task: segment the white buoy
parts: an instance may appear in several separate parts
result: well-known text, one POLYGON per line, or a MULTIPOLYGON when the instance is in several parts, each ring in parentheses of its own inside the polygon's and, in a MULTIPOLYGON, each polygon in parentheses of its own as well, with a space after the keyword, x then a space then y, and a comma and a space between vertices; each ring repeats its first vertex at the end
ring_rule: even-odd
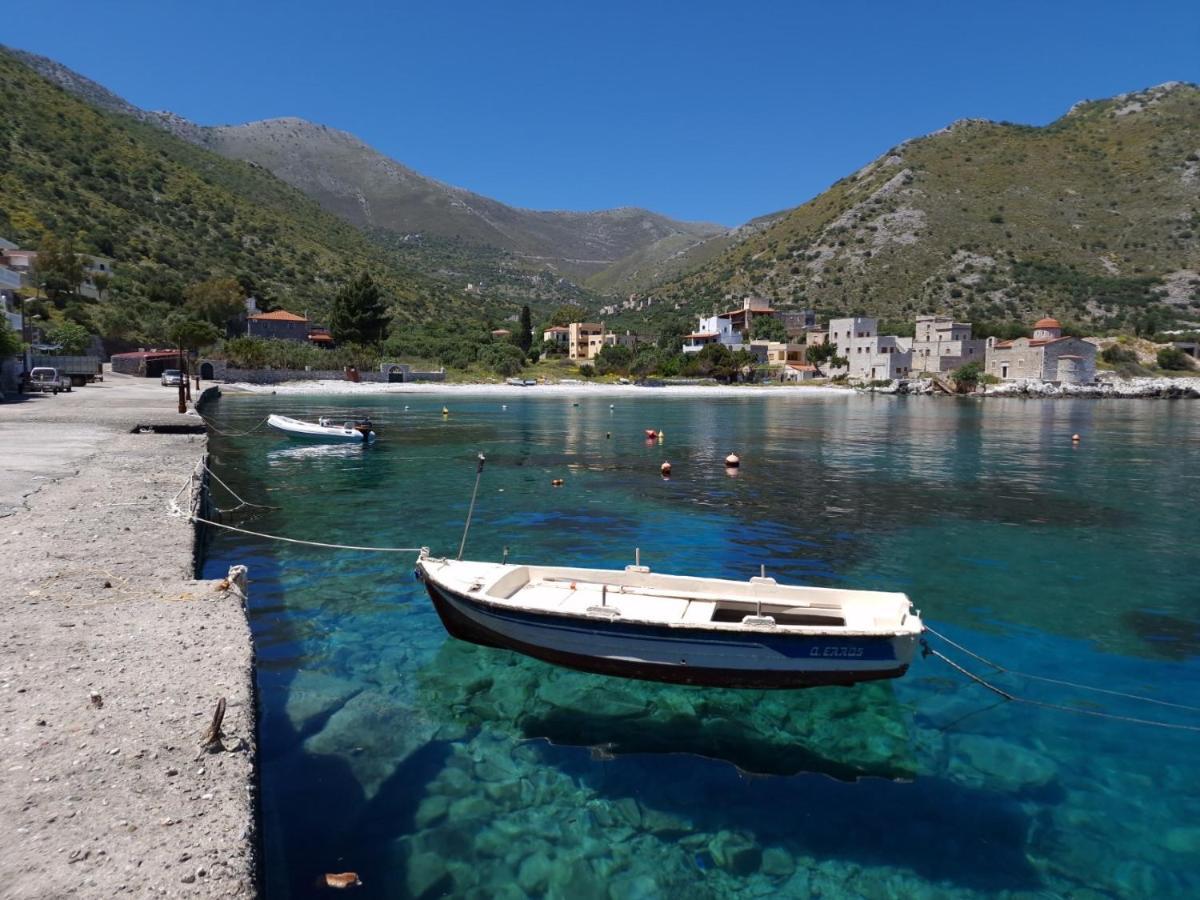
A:
POLYGON ((740 459, 736 453, 729 453, 725 459, 725 466, 728 468, 738 468, 740 465, 740 459))
POLYGON ((507 410, 507 406, 506 404, 502 404, 502 410, 507 410))
POLYGON ((670 461, 663 461, 660 466, 660 472, 664 478, 668 478, 670 476, 672 468, 670 461))

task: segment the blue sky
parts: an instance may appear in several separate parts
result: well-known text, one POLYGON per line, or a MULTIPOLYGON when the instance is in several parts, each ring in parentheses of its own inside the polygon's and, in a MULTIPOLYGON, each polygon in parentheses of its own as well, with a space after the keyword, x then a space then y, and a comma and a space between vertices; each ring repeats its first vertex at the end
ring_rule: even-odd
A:
POLYGON ((347 130, 426 175, 520 206, 544 209, 593 209, 636 204, 681 218, 737 224, 757 215, 799 204, 900 141, 970 116, 1044 125, 1081 98, 1098 98, 1171 80, 1200 81, 1200 2, 878 2, 602 2, 495 0, 486 3, 280 2, 88 2, 43 0, 5 17, 0 42, 54 57, 144 108, 167 108, 206 125, 294 115, 347 130))

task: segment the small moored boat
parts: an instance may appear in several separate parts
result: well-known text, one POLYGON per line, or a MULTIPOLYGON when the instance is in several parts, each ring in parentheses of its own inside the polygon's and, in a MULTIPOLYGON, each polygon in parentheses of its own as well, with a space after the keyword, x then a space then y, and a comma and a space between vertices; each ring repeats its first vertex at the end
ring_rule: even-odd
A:
POLYGON ((291 437, 314 440, 368 443, 375 441, 376 435, 370 419, 346 420, 337 420, 324 416, 314 423, 279 415, 273 414, 268 417, 267 424, 291 437))
POLYGON ((758 577, 742 582, 721 579, 654 574, 640 564, 617 570, 487 563, 436 558, 423 549, 416 568, 447 631, 454 637, 484 645, 517 651, 548 662, 588 672, 655 681, 741 688, 798 688, 902 677, 909 667, 924 626, 905 594, 779 585, 772 578, 758 577))

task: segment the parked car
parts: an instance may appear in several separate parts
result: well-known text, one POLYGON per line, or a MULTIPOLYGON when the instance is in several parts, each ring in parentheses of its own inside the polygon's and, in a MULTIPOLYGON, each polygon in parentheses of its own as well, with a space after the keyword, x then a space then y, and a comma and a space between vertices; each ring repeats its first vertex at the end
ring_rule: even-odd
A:
POLYGON ((69 392, 73 389, 69 378, 59 373, 57 369, 50 367, 35 367, 30 372, 25 384, 25 390, 31 393, 38 392, 58 394, 60 391, 69 392))
POLYGON ((162 374, 160 383, 164 386, 180 386, 183 382, 183 374, 181 370, 175 369, 165 369, 162 374))

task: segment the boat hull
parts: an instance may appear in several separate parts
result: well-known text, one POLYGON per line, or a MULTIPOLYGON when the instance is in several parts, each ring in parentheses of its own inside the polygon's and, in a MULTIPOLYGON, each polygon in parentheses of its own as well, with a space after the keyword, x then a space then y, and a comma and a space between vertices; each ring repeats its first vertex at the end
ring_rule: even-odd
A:
POLYGON ((268 417, 268 426, 294 439, 336 443, 354 443, 361 444, 374 442, 375 437, 374 431, 370 431, 365 435, 358 430, 316 425, 283 417, 273 415, 268 417))
POLYGON ((440 619, 450 636, 480 645, 516 651, 545 662, 590 673, 676 684, 749 689, 790 689, 853 684, 901 677, 906 673, 916 642, 907 637, 835 636, 791 636, 753 632, 727 632, 716 636, 710 631, 663 626, 647 626, 602 619, 579 621, 515 610, 496 610, 424 578, 425 584, 440 619))

